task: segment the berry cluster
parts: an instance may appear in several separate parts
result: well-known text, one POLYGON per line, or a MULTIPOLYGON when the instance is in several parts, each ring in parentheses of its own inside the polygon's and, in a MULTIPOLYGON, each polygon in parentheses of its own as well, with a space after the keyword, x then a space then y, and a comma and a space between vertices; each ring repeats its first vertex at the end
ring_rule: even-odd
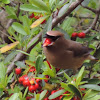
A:
MULTIPOLYGON (((33 66, 29 65, 29 70, 28 68, 27 74, 23 75, 18 78, 18 82, 21 83, 19 84, 26 88, 27 86, 28 88, 28 92, 33 93, 34 93, 34 92, 39 94, 43 91, 42 84, 43 86, 42 79, 36 78, 34 76, 36 72, 36 68, 33 66), (31 74, 33 75, 28 75, 31 74)), ((58 88, 48 91, 47 92, 43 100, 49 100, 48 97, 58 91, 64 88, 60 87, 58 87, 58 88)), ((66 92, 59 96, 51 100, 62 100, 64 95, 67 94, 69 95, 71 93, 67 91, 66 92)), ((21 68, 16 68, 15 71, 16 74, 18 75, 22 73, 22 72, 21 68)), ((44 75, 46 76, 43 78, 47 78, 45 79, 44 80, 44 83, 45 81, 48 85, 50 77, 48 75, 44 75)), ((35 97, 33 96, 31 96, 27 95, 26 98, 26 100, 30 100, 35 97)), ((70 100, 80 100, 79 97, 75 96, 70 100)), ((47 62, 49 66, 51 70, 53 68, 51 67, 49 62, 47 60, 47 62)), ((61 69, 58 68, 56 68, 56 72, 57 72, 61 69)), ((86 89, 81 88, 83 89, 80 89, 80 91, 84 91, 86 89)), ((75 81, 76 81, 76 79, 72 80, 75 81)))
MULTIPOLYGON (((43 17, 43 15, 42 14, 35 16, 33 12, 29 17, 29 18, 33 19, 31 18, 40 19, 38 18, 43 17)), ((46 20, 44 20, 41 24, 47 23, 46 22, 46 20)))
POLYGON ((81 33, 72 33, 71 38, 76 38, 77 37, 81 38, 85 38, 85 33, 83 32, 79 32, 81 33))

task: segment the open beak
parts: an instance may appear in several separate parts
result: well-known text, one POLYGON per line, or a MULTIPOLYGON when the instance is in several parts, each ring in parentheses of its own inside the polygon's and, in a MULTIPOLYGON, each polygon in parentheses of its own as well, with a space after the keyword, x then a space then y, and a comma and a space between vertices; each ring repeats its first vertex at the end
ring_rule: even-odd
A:
POLYGON ((46 38, 43 43, 43 47, 50 46, 54 44, 53 40, 52 42, 51 39, 47 38, 46 38))

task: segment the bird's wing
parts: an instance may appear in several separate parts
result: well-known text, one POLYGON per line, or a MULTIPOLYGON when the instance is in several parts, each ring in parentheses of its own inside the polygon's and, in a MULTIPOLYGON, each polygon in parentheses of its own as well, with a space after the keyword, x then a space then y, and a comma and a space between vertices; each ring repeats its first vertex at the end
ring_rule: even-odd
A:
POLYGON ((83 56, 88 56, 90 53, 91 52, 95 49, 89 48, 87 47, 82 45, 82 44, 75 42, 70 44, 68 45, 70 45, 68 49, 67 47, 67 49, 73 52, 74 56, 74 57, 83 56))

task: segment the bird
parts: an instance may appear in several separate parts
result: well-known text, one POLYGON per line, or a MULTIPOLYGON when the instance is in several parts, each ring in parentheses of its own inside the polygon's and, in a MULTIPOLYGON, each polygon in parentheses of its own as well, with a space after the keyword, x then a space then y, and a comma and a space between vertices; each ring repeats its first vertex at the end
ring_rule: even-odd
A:
POLYGON ((67 39, 63 36, 65 35, 59 31, 49 31, 45 34, 43 44, 43 49, 44 55, 45 55, 48 62, 53 66, 57 68, 66 69, 71 69, 76 72, 78 68, 80 68, 83 64, 85 60, 96 60, 96 58, 92 55, 90 54, 94 49, 87 47, 78 42, 70 40, 71 39, 67 39))

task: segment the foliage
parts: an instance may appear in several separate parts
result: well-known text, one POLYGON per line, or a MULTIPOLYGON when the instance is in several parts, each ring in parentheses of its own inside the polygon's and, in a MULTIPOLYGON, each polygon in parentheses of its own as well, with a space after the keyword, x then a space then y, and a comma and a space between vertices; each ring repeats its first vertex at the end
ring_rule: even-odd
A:
MULTIPOLYGON (((53 66, 50 66, 47 61, 44 61, 45 57, 42 51, 41 44, 42 46, 42 41, 40 41, 40 38, 43 40, 43 35, 48 31, 52 30, 53 24, 56 20, 58 17, 58 19, 64 15, 69 9, 75 1, 76 0, 67 0, 67 2, 63 2, 66 0, 20 0, 16 1, 12 0, 0 0, 1 6, 0 4, 1 9, 0 12, 4 9, 7 14, 6 17, 8 20, 11 19, 13 20, 11 24, 11 26, 10 24, 7 30, 5 25, 4 31, 5 29, 6 31, 8 39, 13 43, 7 44, 9 43, 5 43, 1 42, 4 41, 2 37, 0 39, 0 75, 0 99, 8 100, 92 100, 96 100, 100 99, 100 95, 99 97, 100 91, 100 75, 99 77, 100 71, 100 61, 85 61, 84 65, 82 67, 79 71, 79 72, 74 75, 72 75, 71 71, 68 70, 68 74, 65 73, 63 69, 58 69, 53 66), (15 68, 19 66, 22 70, 22 72, 18 75, 15 74, 15 68), (8 72, 8 68, 10 65, 14 65, 13 71, 11 70, 9 74, 8 72), (21 78, 30 82, 30 84, 24 84, 24 82, 18 80, 21 78), (31 83, 31 85, 35 87, 34 91, 29 90, 30 85, 31 83), (42 38, 37 36, 42 32, 42 38), (18 58, 18 55, 22 55, 23 53, 23 57, 18 58), (36 87, 37 82, 39 86, 36 87), (51 92, 55 90, 54 94, 51 92), (37 42, 39 38, 39 43, 37 42), (15 58, 16 56, 17 60, 15 58), (29 98, 31 99, 26 99, 29 98)), ((81 5, 80 5, 76 8, 58 23, 53 29, 53 30, 57 30, 62 32, 63 33, 64 33, 66 39, 70 39, 73 32, 79 33, 84 31, 86 34, 85 38, 81 38, 77 37, 76 41, 94 49, 94 51, 90 53, 95 56, 99 59, 100 59, 100 42, 99 44, 100 38, 100 27, 99 23, 100 21, 98 17, 96 24, 95 24, 93 23, 96 15, 97 17, 98 12, 94 13, 93 10, 88 9, 91 8, 95 10, 96 8, 97 10, 100 5, 100 1, 96 0, 84 0, 81 7, 81 5), (89 32, 86 31, 90 28, 89 32), (94 24, 94 26, 90 26, 93 25, 94 24)), ((0 22, 0 26, 2 27, 2 25, 0 22)), ((100 14, 100 10, 99 8, 99 12, 100 14)))

